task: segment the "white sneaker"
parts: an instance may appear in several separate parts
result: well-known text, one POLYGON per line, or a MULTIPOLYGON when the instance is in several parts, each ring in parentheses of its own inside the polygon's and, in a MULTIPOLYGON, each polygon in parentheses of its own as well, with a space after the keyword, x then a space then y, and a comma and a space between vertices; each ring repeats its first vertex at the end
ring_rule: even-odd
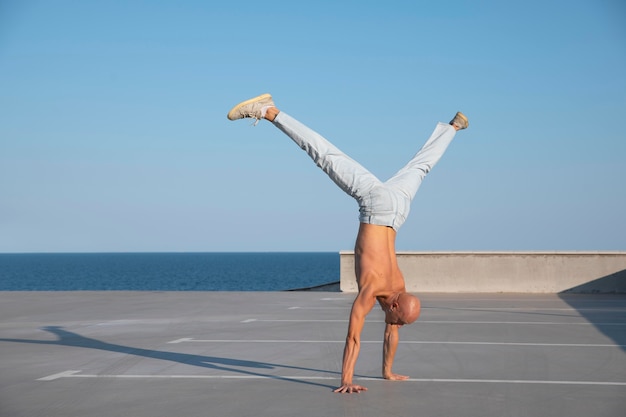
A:
POLYGON ((236 120, 246 118, 255 118, 257 121, 263 118, 262 109, 264 107, 275 107, 274 103, 270 94, 264 94, 242 102, 233 107, 229 112, 227 116, 228 120, 236 120))
POLYGON ((469 124, 468 119, 463 113, 459 112, 457 112, 454 118, 451 120, 449 124, 455 126, 460 130, 465 129, 467 128, 469 124))

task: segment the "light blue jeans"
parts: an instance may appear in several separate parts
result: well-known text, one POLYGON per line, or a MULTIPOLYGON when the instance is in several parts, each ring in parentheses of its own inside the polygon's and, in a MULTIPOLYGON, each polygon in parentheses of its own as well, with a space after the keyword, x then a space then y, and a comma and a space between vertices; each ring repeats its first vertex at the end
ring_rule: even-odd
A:
POLYGON ((382 182, 360 164, 341 151, 326 139, 289 115, 281 111, 272 123, 281 130, 308 154, 318 166, 345 192, 357 200, 360 212, 359 221, 363 223, 388 226, 397 231, 405 221, 409 213, 411 202, 426 175, 440 159, 457 132, 450 124, 438 123, 433 133, 424 145, 408 163, 386 182, 382 182))

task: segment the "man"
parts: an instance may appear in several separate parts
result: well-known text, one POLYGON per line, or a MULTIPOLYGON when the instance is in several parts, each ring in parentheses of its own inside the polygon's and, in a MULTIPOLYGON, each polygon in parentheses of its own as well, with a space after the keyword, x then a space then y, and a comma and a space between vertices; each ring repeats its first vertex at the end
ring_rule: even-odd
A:
POLYGON ((230 121, 245 118, 264 119, 270 121, 300 146, 335 183, 358 202, 360 213, 360 225, 355 246, 355 271, 359 291, 352 305, 343 357, 341 386, 334 392, 345 393, 358 393, 368 389, 352 382, 354 370, 360 348, 360 337, 366 317, 377 300, 385 314, 386 327, 384 334, 382 374, 386 380, 405 380, 409 377, 393 373, 392 366, 399 339, 398 330, 402 325, 414 323, 420 313, 420 303, 418 298, 406 292, 404 279, 397 262, 395 250, 396 233, 408 216, 411 202, 424 178, 441 157, 457 131, 468 127, 468 119, 459 111, 449 124, 438 123, 430 138, 409 163, 384 183, 317 133, 278 109, 268 93, 239 103, 231 109, 227 116, 230 121))

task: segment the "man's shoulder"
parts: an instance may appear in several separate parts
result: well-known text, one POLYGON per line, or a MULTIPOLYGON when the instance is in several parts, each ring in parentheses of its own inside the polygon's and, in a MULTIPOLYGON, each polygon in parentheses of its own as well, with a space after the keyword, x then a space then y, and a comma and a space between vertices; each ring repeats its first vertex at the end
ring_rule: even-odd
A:
POLYGON ((377 294, 376 295, 377 292, 375 287, 376 286, 371 283, 366 283, 363 285, 359 285, 357 298, 376 298, 377 294))
POLYGON ((367 288, 363 288, 365 289, 360 290, 358 294, 354 300, 351 313, 351 319, 359 317, 362 319, 371 311, 376 302, 376 295, 367 288))

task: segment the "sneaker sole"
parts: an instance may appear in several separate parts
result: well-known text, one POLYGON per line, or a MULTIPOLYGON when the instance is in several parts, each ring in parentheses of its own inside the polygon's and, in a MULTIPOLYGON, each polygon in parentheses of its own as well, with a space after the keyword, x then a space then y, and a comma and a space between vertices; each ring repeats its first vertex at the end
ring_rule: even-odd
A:
POLYGON ((242 102, 233 107, 229 112, 227 116, 229 120, 237 120, 237 113, 240 108, 249 104, 266 99, 271 99, 271 95, 269 94, 263 94, 258 96, 242 102))

